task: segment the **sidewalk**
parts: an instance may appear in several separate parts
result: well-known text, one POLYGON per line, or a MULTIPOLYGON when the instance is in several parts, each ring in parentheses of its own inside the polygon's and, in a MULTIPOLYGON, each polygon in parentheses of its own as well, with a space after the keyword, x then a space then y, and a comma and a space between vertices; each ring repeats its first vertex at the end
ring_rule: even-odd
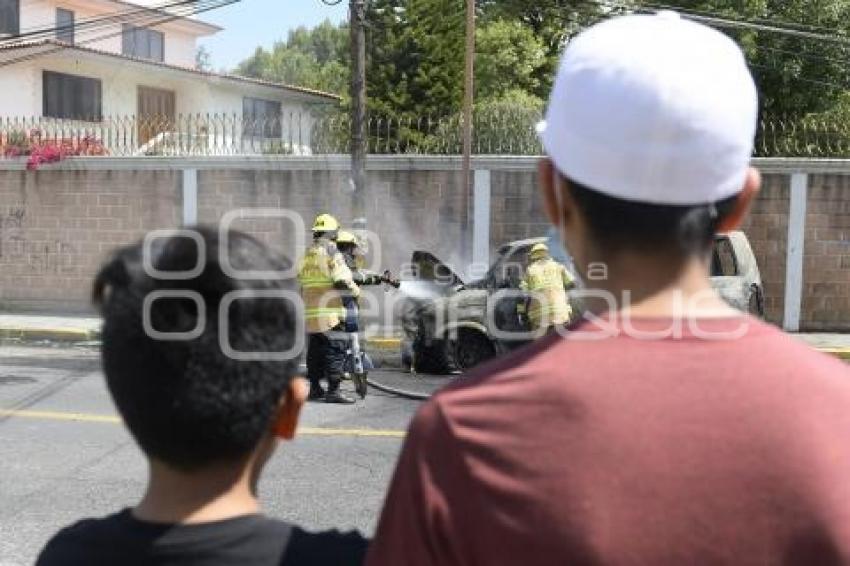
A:
MULTIPOLYGON (((27 342, 38 341, 68 342, 73 343, 94 341, 99 338, 101 322, 99 318, 76 316, 53 316, 0 314, 0 340, 15 340, 27 342)), ((796 336, 818 350, 850 361, 850 334, 813 333, 796 336)), ((372 349, 387 350, 397 350, 400 346, 400 338, 376 338, 367 342, 372 349)))
MULTIPOLYGON (((0 340, 14 340, 24 342, 46 341, 55 342, 73 343, 97 341, 100 337, 101 319, 96 317, 76 316, 52 316, 21 314, 0 314, 0 340)), ((384 350, 398 350, 400 346, 400 338, 375 337, 367 341, 371 349, 384 350)))

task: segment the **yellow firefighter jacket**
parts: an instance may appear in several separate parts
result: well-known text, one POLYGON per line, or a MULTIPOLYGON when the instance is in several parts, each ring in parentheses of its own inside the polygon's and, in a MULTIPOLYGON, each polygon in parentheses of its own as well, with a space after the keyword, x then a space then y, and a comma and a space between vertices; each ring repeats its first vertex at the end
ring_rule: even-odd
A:
POLYGON ((573 278, 564 266, 550 258, 530 262, 520 286, 521 289, 527 291, 531 294, 527 315, 533 331, 545 327, 567 323, 573 314, 567 295, 566 290, 573 286, 573 278))
POLYGON ((301 292, 304 303, 307 333, 324 333, 338 326, 345 318, 345 310, 342 300, 342 294, 347 293, 355 298, 359 297, 360 289, 354 282, 350 271, 343 256, 337 249, 335 244, 327 240, 317 240, 309 248, 299 264, 298 277, 301 287, 301 292))

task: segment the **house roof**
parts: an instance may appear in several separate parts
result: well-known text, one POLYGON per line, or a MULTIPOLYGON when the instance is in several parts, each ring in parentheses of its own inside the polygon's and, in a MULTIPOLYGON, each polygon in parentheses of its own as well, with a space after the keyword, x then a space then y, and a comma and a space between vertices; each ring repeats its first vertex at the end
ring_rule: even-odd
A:
POLYGON ((223 30, 224 28, 208 22, 188 16, 182 16, 161 8, 154 6, 150 6, 127 0, 93 0, 101 4, 115 7, 119 7, 122 11, 129 8, 148 11, 153 14, 160 14, 175 18, 175 20, 200 28, 209 33, 215 33, 223 30))
MULTIPOLYGON (((277 89, 321 99, 325 102, 338 102, 342 98, 337 95, 309 88, 289 85, 232 74, 210 72, 168 63, 153 61, 80 45, 72 45, 52 39, 30 42, 23 42, 6 45, 0 44, 0 53, 16 51, 34 50, 40 47, 47 47, 48 49, 42 52, 36 52, 25 56, 28 60, 64 51, 75 51, 97 56, 101 56, 169 70, 191 74, 215 80, 223 80, 229 82, 248 84, 277 89)), ((4 64, 0 58, 0 65, 4 64)))

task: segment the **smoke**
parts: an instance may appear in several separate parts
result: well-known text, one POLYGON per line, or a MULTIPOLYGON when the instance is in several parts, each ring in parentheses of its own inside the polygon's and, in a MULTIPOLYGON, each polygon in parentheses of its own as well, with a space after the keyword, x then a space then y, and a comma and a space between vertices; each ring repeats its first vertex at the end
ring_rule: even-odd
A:
POLYGON ((402 281, 399 290, 405 297, 419 301, 433 300, 446 295, 449 290, 444 286, 432 281, 412 280, 407 281, 402 281))

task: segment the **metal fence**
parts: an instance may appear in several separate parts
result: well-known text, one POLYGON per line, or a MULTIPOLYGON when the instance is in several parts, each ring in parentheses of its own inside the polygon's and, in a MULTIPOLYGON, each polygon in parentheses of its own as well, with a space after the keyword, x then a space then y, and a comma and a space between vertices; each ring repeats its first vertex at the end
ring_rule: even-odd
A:
MULTIPOLYGON (((196 114, 171 117, 155 116, 144 117, 134 116, 105 117, 95 120, 71 120, 41 117, 0 118, 0 156, 7 158, 23 157, 46 149, 60 152, 64 155, 151 156, 297 155, 341 154, 349 152, 350 120, 345 114, 291 113, 277 116, 254 118, 225 114, 196 114)), ((765 118, 759 122, 755 154, 760 157, 850 158, 850 125, 847 121, 784 117, 779 119, 765 118)), ((367 122, 367 146, 370 154, 411 154, 458 155, 462 149, 461 120, 458 116, 438 117, 389 117, 371 116, 367 122)), ((543 152, 534 127, 542 118, 538 111, 521 109, 513 112, 481 113, 474 117, 473 153, 489 155, 538 155, 543 152)))

